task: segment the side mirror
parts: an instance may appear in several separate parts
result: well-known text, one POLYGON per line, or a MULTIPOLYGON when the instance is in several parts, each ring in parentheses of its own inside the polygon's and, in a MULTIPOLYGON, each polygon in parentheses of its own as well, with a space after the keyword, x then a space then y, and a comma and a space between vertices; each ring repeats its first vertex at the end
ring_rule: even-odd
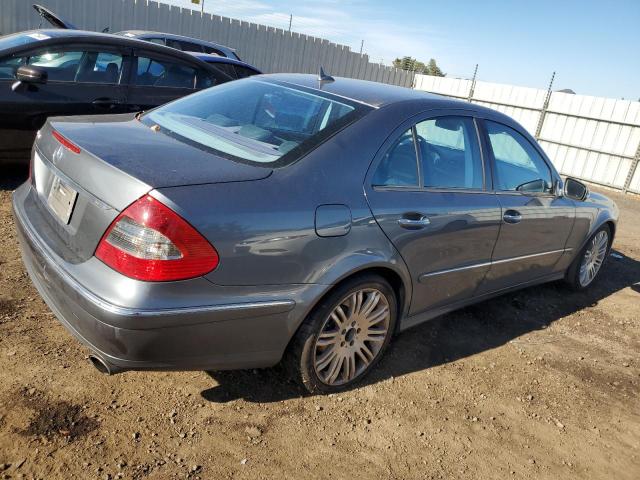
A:
POLYGON ((18 68, 16 72, 16 78, 19 82, 31 84, 45 84, 48 79, 48 75, 47 71, 37 66, 23 65, 18 68))
POLYGON ((564 194, 565 196, 574 200, 583 201, 586 199, 589 193, 588 187, 583 183, 575 179, 571 178, 567 178, 564 185, 564 194))

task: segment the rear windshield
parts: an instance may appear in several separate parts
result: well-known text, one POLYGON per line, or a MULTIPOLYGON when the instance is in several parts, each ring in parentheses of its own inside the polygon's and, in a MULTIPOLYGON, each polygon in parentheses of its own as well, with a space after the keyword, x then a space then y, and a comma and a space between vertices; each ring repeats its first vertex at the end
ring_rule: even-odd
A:
POLYGON ((44 40, 51 38, 49 35, 35 31, 32 32, 13 34, 14 35, 0 36, 0 50, 3 50, 28 44, 39 41, 44 40))
POLYGON ((314 90, 278 82, 253 79, 246 79, 226 83, 181 99, 156 109, 142 117, 142 121, 149 126, 157 125, 164 132, 199 147, 211 150, 217 154, 235 160, 248 163, 281 166, 296 160, 345 126, 363 115, 372 108, 314 90))

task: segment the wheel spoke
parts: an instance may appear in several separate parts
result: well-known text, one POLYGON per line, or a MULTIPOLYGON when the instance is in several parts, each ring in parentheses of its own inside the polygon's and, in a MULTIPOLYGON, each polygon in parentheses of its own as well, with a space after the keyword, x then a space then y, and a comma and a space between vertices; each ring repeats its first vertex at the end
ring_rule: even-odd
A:
POLYGON ((351 297, 355 300, 354 313, 355 315, 359 315, 361 313, 363 300, 363 293, 362 291, 358 291, 351 297))
POLYGON ((335 330, 337 331, 324 332, 319 335, 315 345, 318 347, 327 347, 338 343, 338 340, 340 332, 339 330, 335 330))
POLYGON ((346 358, 344 363, 345 367, 345 374, 344 378, 349 380, 355 377, 356 371, 355 353, 351 352, 346 358))
POLYGON ((387 318, 389 311, 387 306, 384 306, 367 317, 367 322, 369 326, 372 326, 387 318))
POLYGON ((332 317, 335 315, 334 321, 342 328, 348 321, 348 318, 344 312, 342 308, 342 305, 338 305, 334 310, 333 314, 332 312, 332 317))
POLYGON ((380 343, 384 342, 385 339, 387 334, 387 330, 386 329, 382 330, 378 329, 369 329, 365 338, 364 341, 368 341, 373 342, 380 343))
POLYGON ((378 304, 380 299, 380 294, 376 292, 371 292, 368 297, 362 308, 361 313, 362 316, 367 317, 375 308, 378 304))
POLYGON ((373 360, 374 356, 374 355, 364 342, 361 342, 357 351, 356 352, 360 357, 364 363, 366 365, 367 365, 373 360))
POLYGON ((343 363, 344 361, 344 357, 340 355, 336 355, 329 366, 327 374, 327 379, 329 383, 333 383, 337 380, 338 376, 341 372, 343 363))
POLYGON ((335 348, 331 348, 322 354, 316 361, 316 368, 318 372, 325 369, 337 355, 337 352, 335 348))

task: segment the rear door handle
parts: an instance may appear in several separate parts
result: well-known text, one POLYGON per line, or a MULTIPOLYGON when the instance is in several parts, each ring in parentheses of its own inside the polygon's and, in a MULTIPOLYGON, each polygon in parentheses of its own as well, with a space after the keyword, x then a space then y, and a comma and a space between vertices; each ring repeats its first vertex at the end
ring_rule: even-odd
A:
POLYGON ((122 102, 118 99, 103 97, 102 97, 94 100, 93 100, 92 104, 97 106, 104 107, 108 107, 119 104, 122 102))
POLYGON ((411 229, 420 229, 426 226, 430 225, 430 221, 426 216, 422 216, 419 218, 405 218, 405 217, 398 219, 398 223, 402 228, 411 229))
POLYGON ((506 223, 515 224, 519 223, 522 219, 522 215, 518 211, 514 210, 507 210, 503 215, 503 219, 506 223))

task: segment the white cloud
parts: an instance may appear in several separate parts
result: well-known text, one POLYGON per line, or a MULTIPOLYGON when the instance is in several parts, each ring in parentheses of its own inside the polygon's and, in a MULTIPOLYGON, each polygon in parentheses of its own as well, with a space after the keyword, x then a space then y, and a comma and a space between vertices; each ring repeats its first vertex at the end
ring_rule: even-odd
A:
MULTIPOLYGON (((364 53, 369 54, 371 61, 377 62, 383 59, 389 65, 394 58, 405 55, 410 55, 424 61, 433 58, 446 58, 448 49, 458 47, 455 43, 435 29, 425 26, 416 27, 387 20, 388 12, 374 9, 364 0, 325 0, 320 4, 302 2, 283 6, 283 2, 274 2, 270 4, 260 0, 205 0, 205 10, 217 14, 284 29, 288 28, 291 12, 293 16, 292 30, 307 35, 323 38, 335 43, 345 44, 355 51, 360 51, 360 41, 364 40, 364 53)), ((175 4, 192 8, 199 8, 188 0, 168 0, 175 4)))

